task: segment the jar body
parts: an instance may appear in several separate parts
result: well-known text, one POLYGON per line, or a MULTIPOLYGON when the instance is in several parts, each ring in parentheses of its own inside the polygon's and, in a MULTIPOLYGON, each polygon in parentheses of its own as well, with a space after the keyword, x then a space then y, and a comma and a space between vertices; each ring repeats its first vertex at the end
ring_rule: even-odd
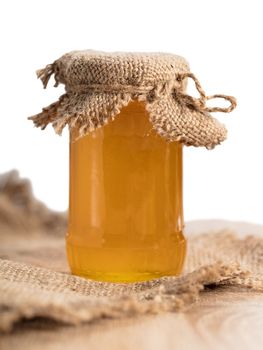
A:
POLYGON ((71 131, 70 154, 70 187, 69 220, 67 239, 67 254, 72 273, 98 280, 122 282, 129 282, 140 281, 170 275, 177 275, 182 270, 186 247, 186 243, 183 233, 182 176, 182 145, 177 142, 168 142, 163 139, 153 130, 143 103, 134 101, 121 110, 120 114, 105 126, 94 131, 88 135, 76 140, 77 132, 71 131))

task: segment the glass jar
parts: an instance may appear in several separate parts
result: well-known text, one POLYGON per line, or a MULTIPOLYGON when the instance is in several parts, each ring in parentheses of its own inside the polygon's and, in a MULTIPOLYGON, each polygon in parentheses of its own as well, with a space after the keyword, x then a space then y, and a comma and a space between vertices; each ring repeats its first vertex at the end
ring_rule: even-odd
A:
POLYGON ((79 139, 77 128, 70 133, 70 187, 69 220, 67 239, 67 254, 72 274, 103 281, 122 282, 132 282, 179 274, 182 270, 186 249, 186 241, 183 235, 182 172, 182 145, 178 142, 169 142, 159 136, 153 128, 143 102, 132 101, 108 124, 79 139))

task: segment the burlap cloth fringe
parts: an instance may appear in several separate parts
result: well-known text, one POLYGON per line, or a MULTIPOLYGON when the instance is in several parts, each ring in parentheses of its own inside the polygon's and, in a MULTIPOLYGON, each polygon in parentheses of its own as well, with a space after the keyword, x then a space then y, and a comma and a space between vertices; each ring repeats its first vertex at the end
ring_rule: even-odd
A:
POLYGON ((219 94, 210 96, 206 95, 195 75, 191 73, 187 61, 180 56, 163 53, 125 53, 119 52, 109 53, 86 50, 67 53, 53 63, 38 71, 37 75, 42 81, 45 89, 50 78, 54 73, 55 85, 65 84, 66 93, 61 96, 58 101, 43 109, 41 113, 29 118, 34 121, 35 125, 44 129, 48 124, 52 124, 56 132, 60 135, 67 124, 70 129, 78 128, 81 137, 106 124, 115 118, 122 108, 128 105, 130 101, 137 99, 145 102, 145 107, 149 114, 149 118, 155 130, 160 136, 169 141, 179 141, 186 145, 203 146, 210 149, 224 140, 227 135, 226 128, 210 115, 209 112, 231 112, 236 106, 236 101, 234 97, 219 94), (200 98, 195 98, 185 92, 186 88, 187 78, 193 79, 200 98), (222 98, 230 102, 229 107, 208 107, 206 102, 215 98, 222 98))
POLYGON ((214 234, 203 234, 189 239, 187 260, 184 274, 180 277, 168 277, 147 282, 128 284, 97 282, 42 268, 6 260, 0 260, 0 331, 10 331, 18 321, 39 317, 56 320, 58 322, 75 325, 85 322, 94 322, 107 318, 122 318, 145 314, 150 314, 168 311, 177 312, 192 304, 206 286, 236 286, 256 289, 263 292, 263 266, 262 262, 263 250, 263 239, 254 237, 238 238, 232 233, 228 231, 224 231, 214 234))

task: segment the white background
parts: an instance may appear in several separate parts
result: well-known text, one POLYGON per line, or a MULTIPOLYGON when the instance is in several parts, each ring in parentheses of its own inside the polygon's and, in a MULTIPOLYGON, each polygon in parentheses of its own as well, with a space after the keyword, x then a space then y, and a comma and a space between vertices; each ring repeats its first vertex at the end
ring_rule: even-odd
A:
POLYGON ((229 129, 228 140, 211 151, 204 149, 184 148, 184 196, 186 220, 209 218, 219 218, 263 223, 262 206, 263 193, 262 142, 263 123, 262 106, 262 67, 263 63, 262 40, 263 27, 261 1, 233 1, 227 0, 213 1, 139 0, 125 1, 103 0, 85 1, 77 0, 71 1, 61 0, 29 1, 9 0, 0 2, 0 17, 1 48, 0 57, 1 120, 0 133, 0 173, 17 167, 23 177, 31 178, 36 196, 55 209, 66 210, 68 200, 68 139, 66 130, 62 137, 55 135, 51 126, 44 132, 34 128, 26 118, 41 111, 42 107, 54 102, 63 91, 63 87, 43 89, 40 81, 36 79, 35 70, 52 62, 66 52, 77 49, 92 49, 110 51, 163 51, 183 55, 190 63, 192 72, 196 74, 208 94, 219 93, 234 95, 238 100, 238 108, 230 114, 215 114, 229 129))

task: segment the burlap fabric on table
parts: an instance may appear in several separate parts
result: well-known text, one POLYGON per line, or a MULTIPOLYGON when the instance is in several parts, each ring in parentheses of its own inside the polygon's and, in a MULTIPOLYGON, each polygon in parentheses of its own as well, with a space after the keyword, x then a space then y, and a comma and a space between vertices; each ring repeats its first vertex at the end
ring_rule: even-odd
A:
POLYGON ((223 95, 206 96, 197 78, 190 71, 187 61, 180 56, 164 53, 125 53, 119 52, 109 53, 87 50, 67 53, 53 63, 38 71, 38 76, 46 87, 50 78, 54 74, 56 86, 61 83, 65 85, 66 93, 61 96, 58 101, 45 108, 42 112, 30 118, 34 121, 35 125, 44 129, 50 122, 59 135, 67 124, 70 130, 77 128, 81 137, 104 125, 115 118, 123 106, 127 106, 131 100, 144 101, 154 130, 162 137, 169 141, 179 141, 186 145, 201 146, 212 148, 224 140, 227 133, 226 128, 210 115, 209 112, 230 112, 235 108, 236 104, 234 97, 223 95), (229 107, 208 107, 206 101, 215 98, 223 98, 230 102, 229 107), (187 78, 193 79, 200 97, 195 98, 186 93, 187 78))
POLYGON ((64 250, 64 233, 66 229, 66 218, 64 214, 57 214, 50 211, 32 197, 29 183, 18 178, 17 173, 11 172, 0 177, 0 230, 1 234, 0 259, 0 330, 10 332, 17 322, 22 322, 27 319, 42 318, 55 320, 59 323, 76 325, 86 322, 93 323, 106 318, 124 318, 137 316, 141 314, 149 314, 170 311, 174 312, 181 311, 198 299, 200 293, 205 287, 232 286, 247 288, 253 288, 263 292, 263 239, 251 236, 241 239, 228 230, 212 233, 206 233, 188 238, 188 251, 184 274, 177 278, 169 277, 141 283, 125 284, 116 284, 97 282, 70 275, 67 268, 64 250), (14 222, 14 213, 19 219, 14 222))

